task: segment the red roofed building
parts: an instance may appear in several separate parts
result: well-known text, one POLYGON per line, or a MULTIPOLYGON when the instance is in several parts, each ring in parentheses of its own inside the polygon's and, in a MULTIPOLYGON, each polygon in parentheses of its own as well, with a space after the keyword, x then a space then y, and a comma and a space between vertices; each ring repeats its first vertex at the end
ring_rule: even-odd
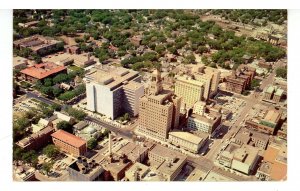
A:
POLYGON ((64 151, 77 157, 85 154, 87 150, 87 142, 84 140, 74 135, 62 130, 59 130, 57 131, 51 135, 52 137, 53 143, 63 151, 64 151))
POLYGON ((24 80, 32 82, 36 82, 38 80, 42 80, 48 77, 52 77, 60 73, 67 73, 67 69, 66 67, 57 65, 51 62, 44 62, 46 63, 36 64, 34 66, 28 67, 25 69, 20 71, 21 73, 21 78, 24 80))

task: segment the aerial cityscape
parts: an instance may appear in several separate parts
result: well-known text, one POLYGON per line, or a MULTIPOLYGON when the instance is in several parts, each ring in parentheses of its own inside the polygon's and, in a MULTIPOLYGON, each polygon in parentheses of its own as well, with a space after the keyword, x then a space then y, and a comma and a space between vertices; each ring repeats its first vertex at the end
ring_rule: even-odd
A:
POLYGON ((46 10, 20 10, 14 9, 13 15, 13 181, 204 181, 208 182, 229 181, 287 181, 287 10, 220 10, 71 10, 46 10))

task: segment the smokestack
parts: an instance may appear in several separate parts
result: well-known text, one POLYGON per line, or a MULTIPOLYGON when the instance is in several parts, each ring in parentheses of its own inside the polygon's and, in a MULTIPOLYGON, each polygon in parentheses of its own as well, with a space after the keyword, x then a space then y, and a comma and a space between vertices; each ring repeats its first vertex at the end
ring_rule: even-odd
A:
POLYGON ((88 165, 87 160, 85 159, 83 159, 82 162, 85 167, 89 166, 88 165))
POLYGON ((109 134, 109 154, 111 157, 112 153, 112 141, 111 134, 109 134))

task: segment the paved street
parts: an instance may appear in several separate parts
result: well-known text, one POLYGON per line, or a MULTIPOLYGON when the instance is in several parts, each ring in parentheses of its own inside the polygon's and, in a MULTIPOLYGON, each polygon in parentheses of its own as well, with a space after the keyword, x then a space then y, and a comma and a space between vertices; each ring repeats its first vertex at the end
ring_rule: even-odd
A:
POLYGON ((115 127, 115 126, 108 123, 92 117, 88 116, 84 119, 87 121, 89 121, 97 124, 113 132, 117 135, 119 135, 125 138, 132 139, 133 135, 130 129, 124 129, 117 127, 115 127))
POLYGON ((188 156, 187 159, 189 164, 190 164, 195 167, 196 167, 205 171, 208 171, 212 169, 214 165, 212 161, 205 158, 201 156, 200 156, 197 158, 188 156))
MULTIPOLYGON (((262 99, 263 92, 255 92, 249 96, 243 96, 239 94, 233 94, 233 97, 240 98, 238 99, 243 99, 246 103, 246 105, 238 112, 239 114, 236 119, 236 123, 229 122, 227 126, 232 128, 224 135, 225 136, 221 139, 224 140, 223 144, 220 139, 216 139, 213 141, 215 141, 210 150, 205 157, 206 158, 210 160, 215 160, 217 154, 221 149, 223 146, 227 144, 225 140, 230 138, 230 137, 233 133, 236 134, 240 130, 242 126, 241 125, 246 116, 253 106, 258 103, 261 104, 268 106, 273 104, 264 102, 260 99, 262 99)), ((268 85, 273 83, 276 73, 276 69, 284 64, 280 61, 274 64, 274 68, 272 72, 268 77, 263 80, 260 86, 260 89, 264 90, 268 85)))
POLYGON ((57 102, 55 102, 50 100, 44 97, 40 96, 36 93, 30 92, 26 92, 27 97, 29 98, 33 98, 38 100, 44 103, 51 105, 55 103, 57 102))

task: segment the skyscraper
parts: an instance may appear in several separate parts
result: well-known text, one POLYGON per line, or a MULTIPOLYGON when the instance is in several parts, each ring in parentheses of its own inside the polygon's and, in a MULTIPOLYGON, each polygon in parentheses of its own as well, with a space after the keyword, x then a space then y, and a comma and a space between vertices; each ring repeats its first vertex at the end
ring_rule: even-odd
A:
POLYGON ((146 94, 140 98, 139 115, 139 131, 144 134, 150 137, 165 141, 167 138, 168 132, 173 128, 177 128, 179 124, 180 107, 181 103, 181 97, 176 96, 172 91, 168 90, 164 90, 162 85, 161 74, 159 70, 155 70, 152 75, 151 83, 148 89, 146 89, 146 94))
POLYGON ((107 68, 98 68, 92 71, 86 76, 87 80, 86 88, 87 96, 87 109, 91 111, 95 111, 113 119, 117 117, 126 112, 135 117, 138 113, 138 101, 140 97, 144 94, 144 86, 140 83, 141 77, 137 72, 123 68, 105 67, 107 68))
POLYGON ((176 79, 175 88, 175 94, 182 97, 182 100, 183 104, 186 104, 186 108, 192 108, 194 104, 198 101, 202 100, 204 92, 204 89, 205 83, 201 82, 196 80, 191 77, 187 76, 181 76, 176 79))
POLYGON ((220 75, 220 72, 216 69, 204 66, 202 63, 197 65, 188 65, 187 67, 189 71, 183 76, 178 76, 176 80, 175 87, 175 95, 182 97, 182 106, 186 105, 186 109, 190 109, 193 108, 194 104, 199 101, 206 101, 217 93, 220 75))

